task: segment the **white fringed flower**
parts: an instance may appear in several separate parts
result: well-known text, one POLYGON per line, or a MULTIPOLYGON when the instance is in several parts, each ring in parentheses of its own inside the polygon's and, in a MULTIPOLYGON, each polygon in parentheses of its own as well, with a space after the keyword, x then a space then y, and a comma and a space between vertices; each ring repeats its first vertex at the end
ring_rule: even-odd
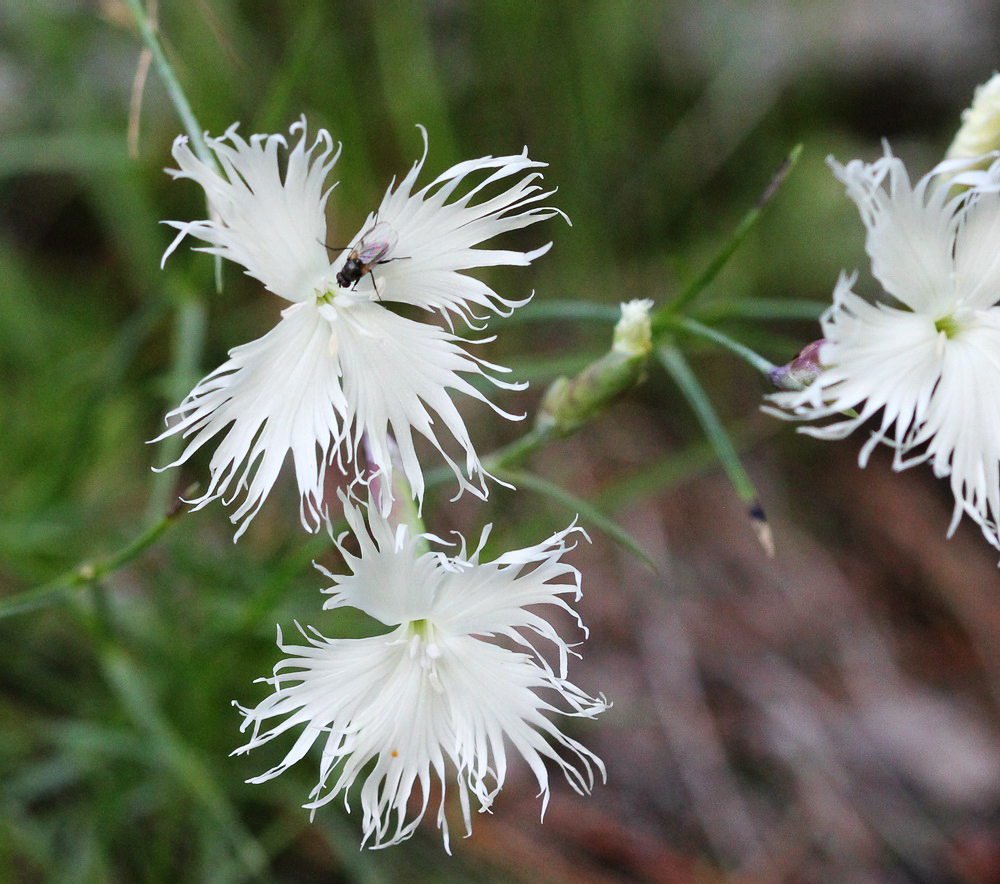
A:
POLYGON ((507 314, 525 301, 505 300, 484 283, 460 272, 477 266, 526 265, 547 251, 551 243, 529 252, 473 248, 479 243, 561 213, 536 204, 551 194, 537 185, 540 164, 523 155, 480 158, 453 166, 421 190, 413 191, 428 149, 403 179, 386 193, 379 208, 332 262, 325 220, 326 179, 339 154, 325 129, 308 147, 304 119, 290 128, 299 138, 290 149, 283 135, 256 135, 245 141, 232 126, 222 138, 208 138, 223 174, 196 158, 183 135, 174 142, 175 177, 191 178, 206 190, 211 220, 168 223, 180 230, 164 258, 189 234, 208 243, 202 250, 236 261, 274 293, 290 302, 277 325, 261 339, 231 350, 229 360, 202 380, 168 417, 175 421, 160 438, 180 433, 190 442, 173 467, 218 436, 207 492, 192 503, 198 508, 217 498, 244 498, 231 517, 243 530, 262 505, 290 451, 302 501, 302 522, 315 531, 327 517, 323 492, 325 467, 336 459, 342 471, 352 461, 360 474, 357 451, 365 436, 373 465, 387 477, 381 507, 388 507, 392 468, 387 440, 390 433, 398 444, 401 467, 416 499, 421 501, 425 484, 414 446, 414 431, 431 441, 454 471, 462 489, 486 497, 485 474, 450 389, 486 403, 507 418, 518 419, 495 406, 462 375, 480 375, 503 389, 521 389, 524 385, 504 383, 489 373, 509 371, 471 355, 452 330, 453 315, 471 325, 483 310, 507 314), (397 302, 441 313, 449 329, 408 319, 388 308, 397 302), (464 469, 447 454, 438 434, 445 427, 464 454, 464 469), (483 172, 485 178, 457 196, 469 176, 483 172))
POLYGON ((982 157, 1000 148, 1000 74, 995 73, 991 79, 976 88, 971 106, 962 112, 961 118, 962 122, 945 156, 953 159, 982 157))
POLYGON ((283 643, 279 628, 278 645, 289 657, 276 665, 273 677, 261 680, 274 686, 274 693, 253 709, 239 707, 244 716, 243 731, 252 726, 251 740, 235 752, 244 753, 294 728, 302 731, 280 765, 249 781, 257 784, 276 776, 303 757, 318 740, 322 746, 319 781, 305 806, 314 810, 343 793, 346 805, 352 785, 360 778, 363 844, 381 848, 409 838, 425 814, 437 781, 441 792, 436 821, 450 850, 445 801, 449 782, 454 784, 467 833, 471 833, 471 797, 486 811, 503 785, 507 770, 507 741, 526 761, 539 784, 543 815, 550 794, 546 758, 560 768, 575 791, 590 793, 597 771, 604 778, 604 763, 550 720, 552 714, 592 717, 608 708, 603 698, 592 698, 567 680, 567 659, 573 651, 537 608, 551 605, 581 621, 564 597, 579 599, 579 572, 559 559, 572 545, 567 538, 582 529, 571 526, 536 546, 504 554, 490 563, 479 560, 490 527, 470 553, 462 539, 456 556, 428 550, 428 543, 443 543, 431 535, 413 535, 404 525, 394 529, 373 505, 368 507, 368 528, 361 510, 345 501, 345 514, 361 549, 355 557, 337 542, 351 573, 340 577, 325 572, 334 582, 324 608, 356 607, 393 629, 386 635, 360 639, 328 639, 312 628, 304 646, 283 643), (540 638, 553 643, 559 663, 553 668, 534 647, 540 638), (419 805, 409 801, 419 785, 419 805))
POLYGON ((866 249, 872 261, 872 273, 895 303, 865 301, 852 291, 857 275, 841 275, 822 323, 824 341, 819 350, 820 373, 805 390, 770 395, 781 416, 813 420, 857 411, 857 416, 801 431, 822 438, 839 440, 880 413, 878 426, 861 450, 860 465, 864 467, 875 445, 883 441, 894 448, 894 468, 899 470, 927 460, 938 477, 949 477, 955 503, 949 537, 964 512, 978 523, 989 541, 1000 548, 996 522, 1000 509, 1000 283, 1000 195, 983 172, 983 186, 953 191, 955 161, 942 163, 913 187, 902 162, 887 150, 885 156, 870 165, 854 160, 845 167, 831 161, 831 166, 857 204, 867 230, 866 249))

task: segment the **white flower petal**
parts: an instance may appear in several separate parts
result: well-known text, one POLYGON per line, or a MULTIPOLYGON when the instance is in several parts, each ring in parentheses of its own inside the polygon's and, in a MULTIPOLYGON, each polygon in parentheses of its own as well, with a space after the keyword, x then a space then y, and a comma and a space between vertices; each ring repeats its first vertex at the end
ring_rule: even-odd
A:
POLYGON ((461 489, 485 498, 487 475, 476 453, 464 421, 451 399, 451 390, 483 402, 508 419, 521 419, 499 409, 461 375, 476 374, 505 389, 520 389, 523 385, 504 383, 485 370, 506 371, 467 354, 448 331, 399 317, 376 303, 364 302, 334 313, 310 303, 291 305, 276 328, 259 340, 232 350, 228 361, 202 380, 168 418, 180 418, 154 442, 178 433, 193 438, 172 467, 182 463, 206 443, 225 432, 210 462, 211 482, 206 493, 194 501, 197 509, 222 496, 227 503, 245 491, 245 499, 230 519, 243 522, 235 537, 240 536, 273 486, 287 453, 291 451, 302 504, 302 521, 307 530, 317 531, 327 516, 323 485, 326 465, 336 456, 341 469, 353 462, 359 475, 366 467, 359 448, 365 444, 368 463, 383 474, 381 504, 386 511, 391 506, 394 453, 416 500, 421 500, 424 492, 423 472, 414 445, 414 431, 428 439, 455 473, 461 489), (447 429, 464 455, 464 470, 447 452, 439 436, 440 427, 447 429))
POLYGON ((971 308, 984 308, 992 306, 1000 300, 1000 250, 997 246, 1000 241, 1000 192, 977 193, 961 217, 962 221, 955 242, 955 286, 962 305, 971 308))
POLYGON ((225 431, 210 462, 211 480, 207 491, 194 502, 196 510, 228 493, 230 501, 242 493, 245 499, 230 518, 234 523, 246 518, 235 535, 240 537, 273 486, 287 454, 290 450, 302 499, 301 515, 304 526, 316 531, 326 518, 323 490, 325 467, 331 452, 339 448, 344 437, 343 416, 347 408, 340 384, 338 363, 330 355, 330 327, 312 304, 295 304, 285 310, 277 326, 260 339, 232 350, 228 361, 204 378, 168 417, 179 419, 154 442, 175 434, 192 437, 183 453, 170 467, 184 462, 198 449, 225 431))
POLYGON ((940 304, 948 304, 951 298, 952 248, 955 222, 952 211, 943 210, 948 196, 948 185, 931 187, 934 171, 912 187, 903 162, 890 154, 886 147, 886 155, 870 165, 856 160, 844 166, 828 159, 834 172, 847 186, 847 193, 856 202, 867 230, 866 249, 872 260, 872 272, 887 292, 912 309, 924 312, 934 312, 940 304))
POLYGON ((370 510, 366 519, 363 510, 344 501, 344 515, 360 551, 356 556, 343 544, 343 536, 335 542, 350 574, 336 576, 317 564, 318 569, 333 581, 335 585, 324 591, 331 596, 324 604, 323 608, 356 607, 385 625, 392 626, 429 617, 437 595, 437 574, 440 564, 437 555, 422 552, 425 548, 423 536, 414 536, 407 528, 397 532, 377 507, 370 510))
POLYGON ((472 248, 482 241, 561 213, 535 204, 550 195, 534 183, 540 164, 523 155, 479 159, 457 165, 414 194, 413 187, 424 162, 421 158, 397 187, 389 189, 378 212, 331 266, 324 245, 325 178, 336 159, 329 134, 323 131, 307 149, 304 119, 291 128, 300 138, 290 151, 282 135, 255 135, 247 143, 231 127, 223 138, 208 141, 223 168, 222 176, 194 157, 183 138, 174 145, 180 177, 190 177, 204 187, 216 220, 171 223, 182 231, 167 253, 188 233, 204 239, 208 250, 239 262, 275 292, 312 312, 299 315, 294 329, 282 322, 280 331, 231 352, 231 360, 204 379, 173 414, 182 420, 167 432, 194 436, 179 463, 212 438, 223 436, 213 460, 210 490, 196 502, 201 505, 231 490, 248 494, 233 519, 251 518, 272 486, 287 450, 293 453, 306 527, 316 531, 326 514, 321 488, 325 468, 335 456, 341 468, 353 461, 359 478, 370 467, 383 473, 381 507, 392 505, 394 450, 415 500, 422 501, 425 485, 413 435, 427 438, 454 471, 462 491, 485 497, 487 477, 451 393, 457 392, 484 402, 507 419, 520 419, 494 406, 465 376, 480 375, 502 389, 523 389, 523 384, 505 383, 495 376, 508 370, 472 355, 465 347, 477 343, 459 339, 450 328, 454 314, 471 324, 481 318, 476 310, 508 312, 525 301, 503 299, 484 283, 458 272, 479 265, 526 264, 547 251, 548 245, 526 252, 472 248), (386 308, 391 300, 441 312, 449 331, 401 317, 386 308), (468 175, 484 171, 484 178, 456 198, 468 175), (484 191, 499 181, 508 186, 487 198, 484 191), (279 160, 283 151, 289 154, 283 176, 279 160))
POLYGON ((291 134, 299 133, 298 141, 290 151, 283 135, 253 135, 248 142, 236 133, 236 123, 220 138, 206 139, 219 162, 223 175, 194 156, 186 136, 178 136, 172 149, 180 170, 168 170, 176 178, 191 178, 205 189, 213 219, 193 222, 166 222, 180 231, 164 256, 164 260, 186 235, 192 235, 210 244, 203 250, 237 262, 274 293, 292 302, 313 298, 316 289, 324 289, 330 265, 326 242, 325 206, 329 190, 324 190, 326 179, 338 157, 328 132, 321 129, 312 145, 306 149, 306 127, 304 119, 291 126, 291 134), (287 153, 287 168, 282 176, 280 154, 287 153))
POLYGON ((483 370, 508 371, 467 354, 448 331, 400 317, 375 303, 365 303, 343 312, 337 330, 348 421, 353 424, 353 447, 360 445, 362 434, 366 434, 370 458, 388 479, 382 483, 384 508, 390 504, 392 465, 386 434, 393 434, 404 473, 416 499, 421 501, 424 489, 423 473, 414 446, 414 430, 429 440, 453 469, 461 489, 486 498, 486 476, 462 418, 447 391, 457 391, 489 405, 493 410, 511 420, 521 419, 498 408, 459 374, 477 374, 506 389, 523 389, 523 385, 504 383, 483 370), (464 470, 447 454, 434 428, 435 420, 448 430, 465 454, 464 470))
POLYGON ((913 444, 928 443, 927 455, 937 476, 949 476, 955 500, 954 518, 949 533, 954 530, 962 513, 966 513, 982 527, 987 538, 998 547, 997 521, 1000 516, 1000 398, 996 395, 1000 386, 1000 308, 993 308, 980 317, 979 324, 946 346, 940 383, 929 403, 925 422, 913 444))
POLYGON ((857 414, 823 426, 802 427, 802 431, 821 438, 842 438, 875 417, 879 424, 861 450, 859 462, 863 467, 875 446, 884 441, 894 449, 894 468, 899 470, 927 461, 938 477, 948 477, 956 501, 949 536, 964 512, 977 522, 990 542, 1000 547, 997 523, 1000 513, 1000 346, 1000 262, 996 245, 1000 230, 1000 198, 989 177, 969 178, 970 188, 951 198, 948 172, 954 164, 943 163, 912 189, 901 162, 888 155, 867 167, 857 161, 835 169, 858 204, 869 233, 867 244, 876 277, 909 310, 866 302, 851 291, 855 277, 842 276, 834 292, 834 303, 822 319, 824 340, 818 356, 823 370, 805 390, 770 395, 768 411, 779 416, 809 420, 857 414))
MULTIPOLYGON (((314 810, 342 794, 346 804, 350 788, 361 777, 362 843, 381 848, 409 838, 426 813, 435 780, 442 791, 436 819, 448 849, 449 831, 444 807, 451 767, 467 834, 471 831, 472 797, 486 810, 503 784, 507 773, 507 741, 525 760, 539 784, 543 814, 550 793, 546 760, 556 764, 576 791, 590 792, 597 776, 605 777, 604 764, 581 744, 566 736, 552 720, 554 714, 593 717, 608 708, 603 698, 592 698, 553 670, 536 651, 516 652, 461 630, 460 594, 448 585, 458 575, 469 574, 479 593, 500 596, 490 606, 471 599, 470 605, 493 608, 497 634, 511 635, 531 616, 508 601, 507 592, 564 607, 559 595, 577 592, 577 583, 548 585, 541 574, 530 594, 516 588, 517 570, 530 562, 554 565, 570 528, 538 546, 510 554, 506 568, 493 569, 486 581, 479 581, 475 572, 488 567, 475 561, 419 552, 413 542, 395 543, 396 532, 371 505, 368 509, 369 529, 358 509, 345 500, 345 510, 361 544, 361 556, 346 556, 351 575, 336 577, 331 604, 358 604, 387 622, 400 622, 387 636, 364 639, 330 639, 304 633, 308 645, 279 645, 289 657, 278 664, 269 680, 275 691, 254 709, 240 708, 251 739, 236 752, 248 751, 292 729, 304 728, 282 762, 250 782, 269 780, 303 757, 316 741, 322 744, 319 781, 306 806, 314 810), (419 787, 421 802, 414 811, 410 796, 419 787)), ((564 648, 564 642, 550 627, 543 632, 564 648)))
POLYGON ((321 569, 334 581, 324 608, 356 607, 388 626, 430 618, 451 632, 492 636, 503 635, 525 647, 532 647, 525 630, 547 639, 559 650, 561 675, 565 675, 570 647, 558 637, 547 620, 536 611, 535 606, 552 605, 571 615, 585 636, 587 632, 564 597, 580 598, 580 576, 577 570, 560 559, 573 545, 569 539, 576 534, 588 536, 574 524, 534 546, 504 554, 491 563, 480 563, 480 553, 490 529, 488 525, 477 548, 470 553, 462 537, 453 557, 437 551, 418 552, 429 542, 442 542, 431 534, 414 537, 407 532, 402 540, 381 512, 370 512, 367 529, 357 509, 345 505, 345 516, 361 548, 356 557, 338 541, 338 546, 352 573, 338 576, 321 569), (403 581, 401 571, 419 573, 419 579, 403 581))
MULTIPOLYGON (((469 324, 478 317, 476 307, 493 312, 508 312, 526 301, 504 299, 482 282, 457 272, 477 267, 504 265, 525 266, 548 250, 551 243, 527 252, 472 248, 496 236, 562 214, 558 209, 536 205, 552 194, 535 183, 541 175, 533 170, 547 165, 527 158, 527 153, 496 158, 486 157, 457 164, 415 194, 413 189, 427 155, 427 133, 420 127, 424 140, 424 154, 394 190, 390 186, 377 211, 369 218, 350 245, 356 246, 375 223, 386 224, 399 236, 386 260, 357 284, 357 290, 374 292, 375 285, 381 300, 402 302, 459 316, 469 324), (517 180, 501 192, 478 203, 472 200, 493 184, 516 176, 517 180), (458 198, 452 198, 468 176, 479 172, 488 172, 485 178, 458 198)), ((349 253, 333 265, 339 270, 349 253)))

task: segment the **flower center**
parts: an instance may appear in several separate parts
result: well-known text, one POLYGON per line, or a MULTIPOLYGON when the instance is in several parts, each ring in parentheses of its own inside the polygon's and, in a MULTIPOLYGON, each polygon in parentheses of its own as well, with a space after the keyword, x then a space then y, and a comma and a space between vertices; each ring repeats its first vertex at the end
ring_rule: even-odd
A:
POLYGON ((935 321, 935 328, 938 333, 943 333, 948 340, 953 339, 961 332, 964 326, 953 314, 939 319, 935 321))
POLYGON ((354 288, 343 288, 336 285, 326 285, 315 290, 316 305, 321 306, 329 306, 335 308, 345 308, 356 304, 370 302, 374 299, 373 294, 367 291, 359 291, 354 288))
POLYGON ((407 631, 408 637, 408 646, 411 659, 415 660, 427 673, 430 684, 438 693, 443 693, 444 689, 438 674, 438 660, 444 655, 441 647, 439 630, 429 621, 424 619, 409 622, 407 631))

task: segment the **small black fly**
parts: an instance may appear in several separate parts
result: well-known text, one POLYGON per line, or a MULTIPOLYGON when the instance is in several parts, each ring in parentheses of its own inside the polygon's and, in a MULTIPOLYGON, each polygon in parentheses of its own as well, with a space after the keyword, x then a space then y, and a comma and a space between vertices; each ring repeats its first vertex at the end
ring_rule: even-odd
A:
MULTIPOLYGON (((362 236, 357 245, 352 248, 343 265, 336 275, 338 285, 343 288, 353 288, 367 274, 371 273, 376 266, 405 258, 393 257, 386 257, 395 247, 398 241, 398 234, 387 222, 375 222, 362 236)), ((377 298, 381 299, 373 277, 372 282, 377 298)), ((337 251, 336 247, 325 246, 329 249, 337 251)), ((338 247, 342 250, 347 247, 338 247)))

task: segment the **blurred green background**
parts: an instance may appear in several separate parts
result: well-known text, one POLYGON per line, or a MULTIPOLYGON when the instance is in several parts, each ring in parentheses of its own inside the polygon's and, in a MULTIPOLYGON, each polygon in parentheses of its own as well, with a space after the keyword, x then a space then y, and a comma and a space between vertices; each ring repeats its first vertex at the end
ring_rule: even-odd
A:
MULTIPOLYGON (((432 824, 402 847, 359 854, 360 826, 333 801, 311 824, 301 806, 317 775, 312 760, 260 787, 243 783, 279 759, 286 745, 228 758, 241 741, 233 699, 255 704, 277 655, 274 624, 311 623, 327 634, 348 634, 357 624, 323 615, 314 558, 336 570, 329 541, 302 534, 290 482, 277 489, 238 546, 221 505, 178 518, 161 540, 123 569, 0 622, 0 881, 62 881, 935 882, 1000 880, 1000 642, 995 555, 967 525, 946 542, 949 492, 919 471, 893 477, 884 457, 859 472, 856 442, 819 444, 756 412, 765 382, 733 357, 691 342, 690 360, 739 444, 775 528, 778 558, 764 557, 682 398, 660 371, 601 421, 533 458, 530 470, 609 510, 661 566, 654 575, 600 534, 572 560, 584 573, 583 614, 592 631, 573 679, 617 704, 601 721, 572 727, 609 764, 609 784, 582 800, 560 783, 542 827, 530 778, 516 768, 494 811, 446 858, 432 824)), ((522 248, 552 237, 554 250, 530 269, 495 270, 487 278, 504 296, 613 305, 640 296, 663 303, 710 261, 796 142, 806 152, 750 238, 699 302, 699 315, 781 363, 818 334, 815 321, 753 317, 759 298, 826 301, 840 269, 866 268, 859 220, 823 160, 876 157, 884 136, 918 176, 940 159, 974 90, 997 66, 998 13, 994 3, 683 0, 671 3, 564 0, 187 1, 160 8, 162 40, 202 127, 217 135, 238 119, 243 133, 283 131, 302 114, 345 144, 331 201, 332 235, 346 240, 422 149, 417 122, 430 132, 425 182, 457 160, 531 150, 573 227, 555 221, 508 240, 522 248)), ((149 445, 167 412, 229 349, 270 329, 281 305, 233 266, 216 294, 211 259, 184 247, 159 268, 171 231, 159 222, 204 217, 200 189, 162 174, 180 124, 154 71, 143 89, 133 157, 127 143, 141 42, 120 0, 0 0, 0 477, 0 594, 13 597, 126 547, 192 482, 206 479, 207 456, 157 481, 163 450, 149 445)), ((529 393, 500 397, 506 409, 532 412, 548 382, 599 355, 610 339, 610 322, 544 318, 507 324, 487 355, 532 382, 529 393)), ((527 489, 445 507, 447 487, 427 505, 428 529, 477 535, 483 522, 496 521, 493 550, 536 543, 570 521, 572 513, 527 489)), ((470 407, 470 428, 482 453, 516 437, 521 429, 470 407)))

